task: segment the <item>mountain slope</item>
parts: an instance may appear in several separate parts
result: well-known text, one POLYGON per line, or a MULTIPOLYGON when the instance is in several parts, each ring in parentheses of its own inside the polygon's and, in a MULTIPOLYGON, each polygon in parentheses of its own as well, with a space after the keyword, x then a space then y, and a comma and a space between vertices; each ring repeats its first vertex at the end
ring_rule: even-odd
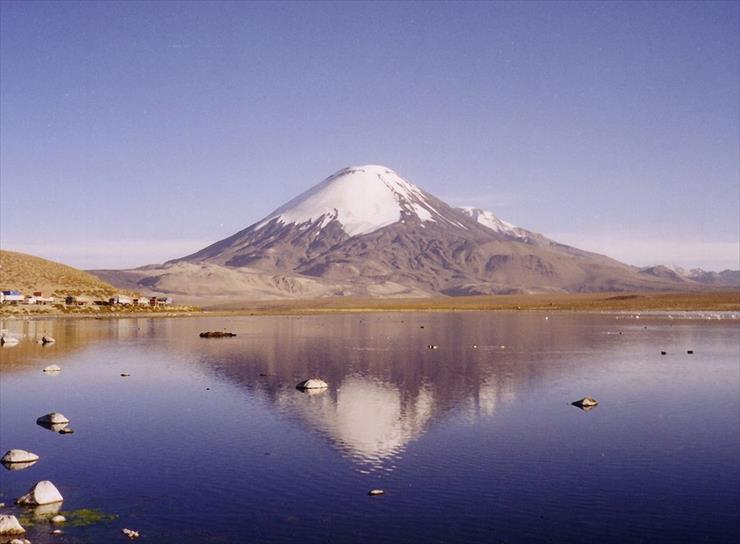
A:
MULTIPOLYGON (((304 296, 301 291, 315 295, 425 296, 512 293, 698 289, 702 286, 692 280, 644 272, 604 256, 560 244, 539 234, 507 223, 486 210, 452 207, 381 165, 345 168, 290 201, 256 223, 191 255, 154 267, 129 272, 128 281, 137 276, 136 285, 166 292, 208 289, 208 278, 230 278, 221 288, 259 297, 304 296), (193 273, 199 267, 208 267, 208 273, 193 273), (303 285, 299 290, 287 286, 303 285)), ((115 282, 115 273, 104 276, 115 282)))
POLYGON ((0 290, 19 290, 26 294, 30 294, 34 291, 40 291, 47 295, 52 294, 58 296, 71 295, 109 296, 120 292, 117 288, 101 280, 95 276, 72 267, 38 257, 16 252, 0 250, 0 290))

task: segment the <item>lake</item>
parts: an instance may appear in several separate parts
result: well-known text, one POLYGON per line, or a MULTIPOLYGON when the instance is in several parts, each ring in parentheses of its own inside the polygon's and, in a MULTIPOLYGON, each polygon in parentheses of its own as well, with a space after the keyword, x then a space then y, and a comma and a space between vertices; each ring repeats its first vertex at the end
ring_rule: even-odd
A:
POLYGON ((27 470, 0 470, 1 511, 33 519, 33 511, 21 511, 12 503, 38 480, 50 479, 63 494, 62 512, 91 508, 116 517, 93 524, 63 528, 63 536, 49 536, 50 525, 42 520, 27 528, 32 543, 124 542, 122 527, 140 530, 142 542, 472 542, 487 543, 552 542, 737 542, 740 536, 740 319, 674 319, 668 316, 524 312, 443 313, 336 314, 327 316, 8 320, 0 325, 22 340, 17 346, 0 349, 0 451, 22 447, 42 457, 27 470), (36 425, 36 418, 54 410, 68 416, 75 434, 62 435, 36 425), (329 390, 308 395, 294 388, 299 381, 316 375, 329 382, 329 390), (197 334, 210 329, 237 332, 235 338, 203 339, 197 334), (590 394, 600 404, 586 412, 569 403, 590 394), (33 341, 46 333, 57 340, 44 347, 33 341), (63 368, 56 376, 41 372, 50 363, 63 368), (367 494, 375 488, 386 491, 381 497, 367 494))

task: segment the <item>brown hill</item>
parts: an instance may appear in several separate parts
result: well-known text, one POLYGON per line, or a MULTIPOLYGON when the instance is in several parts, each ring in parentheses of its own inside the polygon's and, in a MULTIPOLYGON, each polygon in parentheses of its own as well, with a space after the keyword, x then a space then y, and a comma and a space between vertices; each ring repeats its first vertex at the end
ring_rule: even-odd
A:
POLYGON ((50 295, 59 296, 72 295, 109 296, 120 292, 120 290, 90 274, 72 267, 37 257, 17 252, 0 250, 0 290, 18 290, 26 294, 30 294, 35 291, 40 291, 46 296, 50 295))

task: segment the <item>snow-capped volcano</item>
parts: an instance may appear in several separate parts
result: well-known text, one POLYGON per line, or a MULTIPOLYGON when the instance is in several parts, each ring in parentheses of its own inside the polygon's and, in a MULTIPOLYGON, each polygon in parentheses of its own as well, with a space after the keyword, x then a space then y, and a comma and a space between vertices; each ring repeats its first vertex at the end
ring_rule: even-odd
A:
POLYGON ((475 208, 455 208, 408 181, 389 168, 375 165, 344 168, 290 201, 256 223, 191 255, 167 263, 155 274, 152 269, 142 270, 147 287, 175 285, 185 269, 189 275, 179 283, 192 290, 198 281, 209 281, 216 286, 216 277, 231 278, 235 273, 250 274, 250 284, 264 285, 272 292, 285 292, 285 296, 300 296, 299 292, 329 295, 391 296, 417 296, 560 291, 615 291, 633 289, 669 289, 676 286, 674 279, 640 274, 634 268, 609 258, 560 244, 541 235, 503 221, 490 212, 475 208))
POLYGON ((434 221, 441 217, 423 191, 388 168, 377 165, 367 165, 346 168, 341 170, 279 208, 258 224, 258 229, 276 220, 283 225, 293 224, 306 226, 318 222, 323 227, 336 220, 348 236, 367 234, 384 227, 412 217, 422 221, 434 221))

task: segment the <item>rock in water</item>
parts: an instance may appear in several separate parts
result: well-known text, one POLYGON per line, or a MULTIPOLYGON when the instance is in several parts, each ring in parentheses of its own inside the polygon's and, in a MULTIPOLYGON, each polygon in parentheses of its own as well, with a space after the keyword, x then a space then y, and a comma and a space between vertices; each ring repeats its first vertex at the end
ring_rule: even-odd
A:
POLYGON ((319 378, 312 378, 303 381, 296 385, 296 388, 300 390, 319 389, 324 389, 328 388, 328 384, 323 380, 319 378))
POLYGON ((583 409, 595 407, 599 402, 591 397, 585 397, 581 399, 573 402, 571 404, 578 407, 583 409))
POLYGON ((54 364, 46 367, 43 370, 44 373, 56 373, 61 371, 61 369, 58 365, 54 364))
POLYGON ((138 531, 133 530, 126 528, 122 529, 123 534, 129 537, 129 539, 135 539, 140 537, 140 535, 138 531))
POLYGON ((385 493, 383 490, 379 489, 373 489, 368 492, 368 495, 373 496, 385 495, 383 494, 385 493))
POLYGON ((11 449, 4 454, 2 458, 0 458, 0 462, 9 464, 14 463, 25 463, 34 462, 40 460, 38 455, 28 451, 20 449, 11 449))
POLYGON ((39 461, 34 461, 30 462, 12 463, 2 462, 0 463, 6 470, 13 471, 20 471, 29 468, 37 463, 39 461))
POLYGON ((1 336, 0 339, 0 346, 6 346, 11 347, 16 345, 20 342, 17 338, 11 337, 1 336))
POLYGON ((50 521, 55 524, 62 523, 66 522, 66 518, 64 516, 60 515, 56 515, 52 517, 50 521))
POLYGON ((55 413, 50 413, 40 417, 37 420, 37 424, 42 425, 47 425, 67 424, 71 421, 66 418, 63 414, 54 412, 55 413))
POLYGON ((20 524, 17 519, 14 515, 0 515, 0 536, 11 535, 17 535, 24 534, 25 530, 20 524))
POLYGON ((52 337, 48 336, 42 336, 41 342, 45 345, 48 344, 54 343, 55 341, 56 340, 52 337))
POLYGON ((39 482, 32 487, 27 494, 19 498, 16 502, 18 504, 31 505, 44 505, 63 501, 63 498, 61 494, 51 481, 45 480, 39 482))

